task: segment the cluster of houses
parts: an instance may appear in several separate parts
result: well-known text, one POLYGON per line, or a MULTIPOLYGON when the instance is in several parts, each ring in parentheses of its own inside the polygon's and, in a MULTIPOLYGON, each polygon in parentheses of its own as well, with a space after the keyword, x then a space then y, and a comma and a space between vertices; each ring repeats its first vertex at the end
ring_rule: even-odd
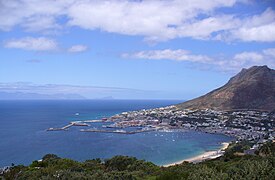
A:
POLYGON ((165 126, 168 128, 180 128, 201 131, 211 133, 217 133, 235 137, 239 140, 260 140, 265 139, 274 140, 275 134, 275 113, 269 112, 247 110, 231 111, 219 111, 208 109, 202 110, 180 109, 175 106, 168 106, 168 107, 128 112, 124 112, 120 114, 111 117, 110 120, 116 120, 115 126, 152 126, 161 127, 165 126))

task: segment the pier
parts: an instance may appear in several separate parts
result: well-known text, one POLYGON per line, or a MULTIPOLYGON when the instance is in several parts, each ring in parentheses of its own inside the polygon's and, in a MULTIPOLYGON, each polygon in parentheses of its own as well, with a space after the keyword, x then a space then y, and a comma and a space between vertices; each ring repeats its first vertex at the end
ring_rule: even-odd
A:
POLYGON ((86 123, 82 123, 82 121, 76 121, 72 122, 69 122, 71 123, 63 127, 59 128, 50 128, 45 131, 64 131, 69 129, 70 127, 75 126, 88 126, 90 125, 86 123))
POLYGON ((83 123, 78 121, 76 122, 72 122, 70 123, 74 126, 89 126, 89 124, 85 123, 83 123))
POLYGON ((46 130, 49 131, 62 131, 69 130, 67 129, 74 125, 75 124, 71 123, 70 124, 60 128, 50 128, 46 130))

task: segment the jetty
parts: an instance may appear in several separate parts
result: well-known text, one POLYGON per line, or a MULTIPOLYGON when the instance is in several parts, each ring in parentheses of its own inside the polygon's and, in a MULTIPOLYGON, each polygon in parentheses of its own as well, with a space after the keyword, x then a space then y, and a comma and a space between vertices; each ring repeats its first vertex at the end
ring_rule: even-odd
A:
POLYGON ((71 123, 70 124, 60 128, 50 128, 46 130, 49 131, 64 131, 69 129, 67 128, 69 128, 74 125, 71 123))
POLYGON ((78 121, 76 122, 72 122, 70 123, 74 126, 89 126, 89 124, 85 123, 81 122, 83 121, 78 121))
POLYGON ((64 131, 69 129, 70 127, 75 126, 88 126, 90 125, 86 123, 82 123, 82 121, 73 121, 75 122, 71 122, 67 125, 63 127, 59 128, 49 128, 45 131, 64 131))

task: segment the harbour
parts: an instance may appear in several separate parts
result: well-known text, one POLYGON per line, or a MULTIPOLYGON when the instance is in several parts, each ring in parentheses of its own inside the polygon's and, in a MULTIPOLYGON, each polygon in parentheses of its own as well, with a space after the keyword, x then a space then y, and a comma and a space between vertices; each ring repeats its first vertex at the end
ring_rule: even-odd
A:
POLYGON ((105 133, 111 133, 126 134, 131 134, 142 133, 147 132, 154 131, 158 130, 156 128, 152 128, 148 129, 149 128, 143 128, 140 130, 129 131, 123 130, 111 130, 99 129, 93 128, 91 129, 82 129, 79 131, 84 132, 90 132, 105 133))
MULTIPOLYGON (((122 126, 115 123, 116 124, 106 125, 102 125, 101 127, 102 129, 95 128, 95 127, 87 129, 81 129, 78 131, 82 132, 86 132, 105 133, 109 133, 128 134, 133 134, 146 132, 155 131, 162 129, 164 129, 163 128, 151 126, 136 125, 132 126, 126 126, 124 125, 122 126), (139 128, 141 129, 131 130, 126 130, 124 129, 128 128, 131 127, 139 128), (115 130, 110 130, 113 129, 115 130)), ((56 128, 52 127, 45 130, 47 131, 66 131, 73 126, 87 127, 91 126, 92 123, 102 123, 111 122, 104 119, 100 119, 102 120, 92 120, 74 121, 70 122, 69 124, 64 126, 60 128, 56 128)))

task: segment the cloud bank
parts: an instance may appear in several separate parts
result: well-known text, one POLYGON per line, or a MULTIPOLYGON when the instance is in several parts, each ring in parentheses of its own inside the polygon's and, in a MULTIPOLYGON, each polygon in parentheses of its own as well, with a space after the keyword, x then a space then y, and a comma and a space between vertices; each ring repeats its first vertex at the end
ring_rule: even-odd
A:
POLYGON ((271 68, 275 68, 275 48, 271 48, 269 49, 265 49, 261 51, 254 51, 238 53, 231 57, 214 57, 205 55, 197 54, 193 54, 189 51, 182 49, 175 49, 177 50, 168 49, 158 50, 142 51, 131 53, 125 53, 121 55, 123 58, 132 59, 161 60, 167 60, 183 62, 193 62, 199 67, 209 68, 214 69, 221 71, 236 72, 243 68, 247 68, 251 66, 258 65, 267 65, 271 67, 271 68))
POLYGON ((26 50, 47 51, 56 50, 58 49, 58 47, 57 42, 53 39, 51 39, 43 37, 36 38, 30 37, 24 37, 26 38, 8 40, 8 41, 5 42, 4 45, 6 48, 14 48, 26 50))
MULTIPOLYGON (((53 51, 62 50, 62 49, 54 39, 43 37, 36 37, 38 38, 30 37, 23 37, 25 38, 14 39, 8 40, 4 42, 4 47, 9 48, 21 49, 25 50, 38 51, 53 51)), ((74 45, 64 51, 68 51, 70 53, 78 53, 86 51, 88 48, 87 46, 83 45, 74 45)))
POLYGON ((218 40, 229 41, 243 41, 248 42, 252 41, 263 42, 275 42, 275 13, 272 8, 268 8, 264 11, 257 14, 244 14, 224 13, 219 10, 222 8, 233 8, 237 5, 248 6, 244 0, 217 0, 213 1, 197 0, 154 0, 143 1, 121 0, 104 0, 100 1, 92 0, 42 0, 12 0, 6 1, 2 0, 0 3, 0 30, 5 31, 9 31, 18 26, 28 31, 36 31, 40 32, 49 31, 54 31, 74 26, 90 30, 98 29, 102 31, 127 35, 135 35, 142 36, 148 41, 158 42, 178 38, 188 37, 196 39, 218 40))

